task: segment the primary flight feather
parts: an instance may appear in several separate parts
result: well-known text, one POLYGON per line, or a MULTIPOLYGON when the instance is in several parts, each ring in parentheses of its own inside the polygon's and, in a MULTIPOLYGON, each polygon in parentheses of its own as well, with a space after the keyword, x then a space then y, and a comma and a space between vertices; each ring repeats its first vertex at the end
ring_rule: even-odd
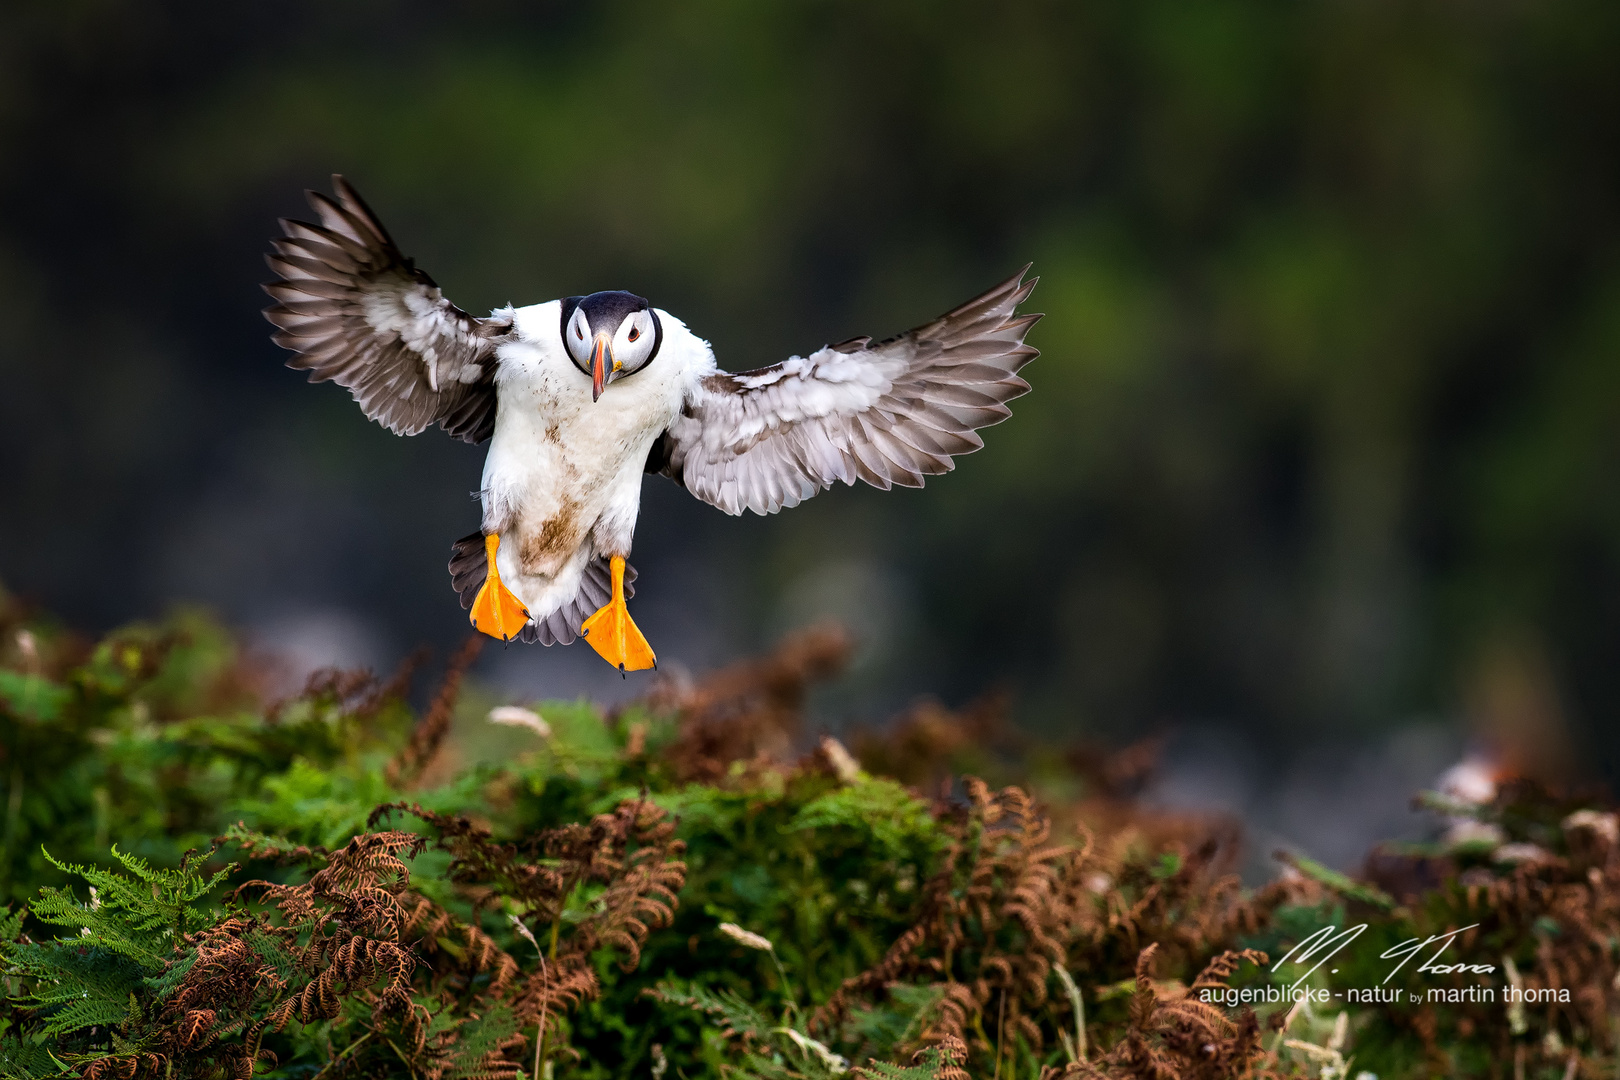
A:
POLYGON ((435 423, 464 442, 491 441, 481 484, 482 528, 452 547, 451 579, 476 629, 498 638, 568 644, 580 635, 621 672, 654 667, 655 655, 625 609, 636 573, 628 564, 644 472, 659 472, 726 513, 775 513, 842 481, 917 487, 983 444, 975 431, 1010 416, 1007 402, 1030 389, 1017 373, 1038 352, 1023 339, 1039 315, 1015 312, 1036 284, 1021 272, 931 323, 881 342, 862 336, 765 368, 734 374, 720 370, 709 346, 676 318, 628 291, 599 292, 473 317, 444 298, 434 280, 403 256, 374 214, 341 175, 332 177, 336 198, 307 192, 320 224, 285 220, 266 260, 280 279, 264 287, 276 303, 265 311, 277 343, 297 353, 288 365, 348 388, 366 415, 398 434, 414 435, 435 423))

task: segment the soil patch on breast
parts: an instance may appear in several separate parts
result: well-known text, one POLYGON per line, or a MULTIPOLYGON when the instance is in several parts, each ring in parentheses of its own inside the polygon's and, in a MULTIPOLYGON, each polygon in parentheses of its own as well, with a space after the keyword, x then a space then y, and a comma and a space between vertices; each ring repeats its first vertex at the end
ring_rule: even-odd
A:
POLYGON ((540 522, 537 528, 530 528, 525 521, 520 529, 519 557, 524 573, 552 575, 578 546, 583 532, 580 508, 573 500, 564 499, 556 514, 540 522))

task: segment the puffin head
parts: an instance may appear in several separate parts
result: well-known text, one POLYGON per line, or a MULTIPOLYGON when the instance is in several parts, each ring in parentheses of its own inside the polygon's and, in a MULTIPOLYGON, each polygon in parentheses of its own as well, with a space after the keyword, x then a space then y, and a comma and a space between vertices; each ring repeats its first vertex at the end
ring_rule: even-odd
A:
POLYGON ((599 399, 607 384, 629 376, 645 367, 656 356, 662 341, 662 327, 656 314, 646 299, 625 291, 604 291, 581 297, 566 297, 561 307, 561 330, 566 350, 573 363, 592 379, 593 401, 599 399))

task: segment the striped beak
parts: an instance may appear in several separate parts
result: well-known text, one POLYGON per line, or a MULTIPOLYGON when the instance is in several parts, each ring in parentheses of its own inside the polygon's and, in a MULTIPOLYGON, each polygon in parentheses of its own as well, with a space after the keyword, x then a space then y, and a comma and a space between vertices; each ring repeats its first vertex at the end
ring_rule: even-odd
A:
POLYGON ((599 333, 595 339, 592 353, 591 366, 593 403, 599 399, 605 385, 609 369, 613 362, 611 344, 607 334, 599 333))

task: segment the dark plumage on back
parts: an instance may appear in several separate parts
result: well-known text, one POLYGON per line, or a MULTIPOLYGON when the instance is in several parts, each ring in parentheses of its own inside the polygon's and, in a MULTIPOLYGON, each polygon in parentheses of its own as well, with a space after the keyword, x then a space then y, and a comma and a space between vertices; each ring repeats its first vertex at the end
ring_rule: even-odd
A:
POLYGON ((478 320, 444 299, 436 283, 400 253, 384 227, 341 176, 332 177, 338 200, 313 191, 305 193, 321 225, 282 219, 283 238, 274 241, 266 262, 281 279, 263 287, 278 303, 265 310, 266 317, 279 328, 272 339, 298 354, 288 366, 311 371, 311 381, 331 380, 349 389, 366 414, 397 434, 415 434, 436 422, 448 433, 467 442, 481 442, 492 433, 495 414, 493 375, 496 345, 512 329, 510 315, 478 320))

